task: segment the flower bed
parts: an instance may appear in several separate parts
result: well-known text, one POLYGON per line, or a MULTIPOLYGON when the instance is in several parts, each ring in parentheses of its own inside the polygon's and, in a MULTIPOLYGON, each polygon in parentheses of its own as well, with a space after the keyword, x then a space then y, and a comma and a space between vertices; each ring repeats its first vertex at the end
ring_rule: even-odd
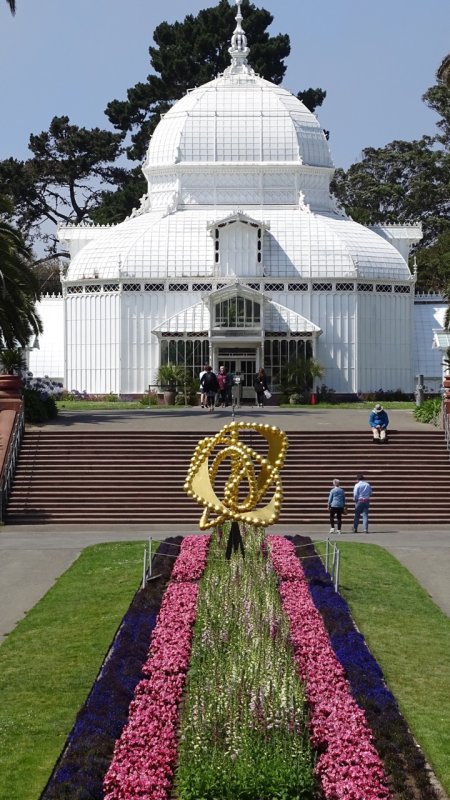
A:
MULTIPOLYGON (((165 555, 180 538, 162 543, 154 565, 154 573, 164 573, 164 577, 151 582, 146 589, 138 592, 123 621, 111 651, 70 736, 64 751, 41 800, 103 800, 102 781, 112 757, 114 741, 123 732, 122 744, 117 745, 118 758, 111 764, 107 798, 159 800, 171 796, 177 751, 177 731, 180 703, 183 696, 190 651, 187 632, 197 612, 192 605, 207 553, 207 537, 185 537, 180 555, 172 571, 174 559, 165 555), (170 573, 174 579, 166 596, 170 611, 159 614, 158 636, 145 664, 149 639, 170 573), (142 740, 143 731, 154 744, 150 753, 142 740), (169 620, 175 617, 180 625, 180 636, 169 620), (147 766, 150 761, 155 768, 149 775, 147 766), (118 771, 113 780, 111 769, 118 771), (116 780, 120 772, 121 788, 116 780)), ((325 797, 386 798, 386 788, 380 779, 380 795, 371 795, 359 781, 369 779, 355 762, 355 756, 367 753, 376 776, 381 763, 370 742, 367 751, 356 734, 367 717, 388 776, 392 797, 396 800, 436 800, 438 796, 431 786, 424 761, 383 679, 382 673, 352 622, 348 607, 333 587, 309 539, 295 537, 296 552, 308 556, 301 566, 293 548, 272 549, 284 602, 294 619, 298 611, 300 587, 308 599, 307 584, 319 613, 314 619, 311 596, 309 610, 314 621, 306 636, 294 640, 296 657, 305 659, 305 676, 309 665, 305 654, 316 652, 316 665, 308 673, 317 691, 306 689, 318 723, 313 731, 313 742, 318 748, 317 770, 325 797), (325 697, 332 675, 331 697, 338 696, 340 705, 337 711, 325 697), (316 636, 322 619, 330 637, 316 636), (348 688, 347 680, 356 704, 348 703, 348 688), (341 692, 344 685, 347 693, 344 703, 341 692), (350 724, 343 714, 350 710, 350 724), (337 658, 333 662, 330 641, 337 658)), ((278 651, 290 652, 278 637, 281 624, 266 589, 272 570, 267 562, 259 582, 265 586, 261 594, 264 609, 262 622, 268 624, 272 639, 277 642, 271 668, 279 672, 278 651)), ((276 695, 265 687, 261 696, 251 689, 248 708, 267 731, 278 724, 276 695)), ((221 622, 218 629, 226 640, 240 624, 243 630, 239 648, 244 649, 248 641, 257 641, 257 622, 249 613, 248 604, 235 602, 237 615, 231 627, 221 622)), ((255 671, 267 671, 256 654, 252 668, 242 674, 240 662, 228 662, 228 670, 240 678, 241 700, 255 671)), ((203 678, 205 661, 217 647, 207 640, 203 621, 199 622, 205 652, 197 667, 200 688, 208 686, 203 678)), ((225 611, 225 598, 219 599, 217 583, 222 577, 210 578, 208 570, 202 581, 225 611)), ((238 555, 234 580, 240 597, 243 563, 238 555)), ((207 692, 207 707, 218 703, 213 681, 207 692)), ((206 764, 215 756, 215 741, 210 737, 206 764)), ((191 734, 181 731, 180 757, 191 734)), ((275 789, 280 787, 279 775, 267 773, 275 789)), ((256 751, 261 740, 249 741, 250 750, 256 751)), ((262 753, 261 764, 276 763, 276 756, 265 761, 262 753)), ((187 794, 186 798, 195 797, 195 783, 187 794)), ((182 780, 177 781, 177 791, 182 799, 182 780)), ((228 686, 222 677, 222 694, 227 694, 228 686)), ((242 798, 265 797, 249 793, 242 798)), ((274 753, 280 742, 275 735, 274 753)), ((186 750, 187 759, 192 749, 190 743, 186 750)), ((227 567, 221 555, 221 569, 227 567)))
POLYGON ((173 571, 174 580, 166 591, 156 626, 153 633, 148 659, 142 670, 147 677, 139 683, 130 707, 128 722, 115 746, 113 759, 104 780, 105 800, 132 800, 139 798, 150 798, 154 800, 165 800, 170 796, 177 752, 178 707, 184 690, 185 678, 190 659, 192 628, 195 619, 198 594, 198 586, 196 582, 200 578, 206 563, 209 536, 184 538, 179 557, 173 571))
POLYGON ((380 667, 368 648, 362 634, 356 629, 347 604, 340 594, 335 592, 332 582, 314 548, 309 538, 297 536, 292 539, 298 557, 302 558, 302 566, 315 605, 321 615, 335 653, 344 670, 354 698, 365 713, 373 735, 374 743, 383 761, 393 798, 397 800, 438 800, 442 795, 432 784, 425 760, 412 735, 394 697, 387 687, 380 667))
POLYGON ((128 717, 129 707, 137 684, 143 677, 142 666, 147 656, 151 634, 156 622, 166 587, 174 566, 176 556, 183 540, 181 536, 169 538, 160 544, 153 561, 153 573, 159 577, 137 592, 122 622, 85 704, 81 709, 61 755, 41 796, 41 800, 74 800, 103 799, 103 779, 113 754, 115 741, 119 738, 128 717))
POLYGON ((295 657, 301 676, 305 683, 310 710, 310 722, 312 742, 318 752, 316 770, 325 797, 331 800, 375 800, 390 797, 386 782, 382 762, 372 742, 372 735, 363 711, 358 706, 351 695, 344 671, 333 651, 321 617, 313 603, 300 561, 296 558, 294 546, 284 538, 270 536, 268 540, 273 566, 280 579, 280 593, 284 610, 289 618, 295 657))

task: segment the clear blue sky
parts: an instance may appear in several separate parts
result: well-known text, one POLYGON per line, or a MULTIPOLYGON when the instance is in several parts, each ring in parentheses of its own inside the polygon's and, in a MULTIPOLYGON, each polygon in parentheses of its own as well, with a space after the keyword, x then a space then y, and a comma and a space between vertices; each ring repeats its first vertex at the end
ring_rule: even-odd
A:
MULTIPOLYGON (((380 147, 396 138, 409 140, 434 131, 435 116, 421 101, 422 93, 435 82, 435 72, 441 60, 450 50, 450 0, 315 0, 255 0, 256 5, 266 7, 273 15, 272 34, 289 32, 292 49, 283 86, 295 93, 310 86, 326 89, 327 97, 318 114, 322 126, 331 130, 330 146, 335 165, 347 167, 359 158, 362 149, 367 146, 380 147)), ((127 88, 145 79, 150 69, 148 51, 154 29, 163 19, 172 22, 214 4, 213 0, 79 0, 17 0, 17 15, 12 18, 5 0, 0 0, 0 90, 2 117, 0 127, 0 157, 26 158, 29 135, 47 129, 53 116, 67 114, 74 125, 109 127, 104 110, 109 100, 125 98, 127 88)))

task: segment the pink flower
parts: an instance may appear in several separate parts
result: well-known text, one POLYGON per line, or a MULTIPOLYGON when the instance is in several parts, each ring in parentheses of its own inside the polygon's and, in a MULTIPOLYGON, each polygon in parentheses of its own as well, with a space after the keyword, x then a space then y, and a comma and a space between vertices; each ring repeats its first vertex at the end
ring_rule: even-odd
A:
POLYGON ((210 536, 185 537, 172 574, 174 578, 166 590, 151 641, 148 659, 142 668, 146 677, 137 685, 133 701, 130 705, 128 722, 115 746, 113 758, 104 780, 104 800, 167 800, 171 794, 173 775, 177 757, 177 736, 179 705, 183 694, 191 650, 192 629, 195 621, 198 595, 198 582, 205 568, 210 536))
POLYGON ((296 558, 294 546, 284 538, 270 536, 268 540, 273 567, 281 581, 280 592, 283 607, 290 621, 291 638, 300 676, 305 684, 306 694, 310 708, 310 724, 312 745, 319 751, 316 769, 325 797, 331 800, 386 800, 390 797, 381 760, 372 743, 372 736, 363 711, 352 698, 343 668, 334 653, 321 617, 312 600, 300 561, 296 558))

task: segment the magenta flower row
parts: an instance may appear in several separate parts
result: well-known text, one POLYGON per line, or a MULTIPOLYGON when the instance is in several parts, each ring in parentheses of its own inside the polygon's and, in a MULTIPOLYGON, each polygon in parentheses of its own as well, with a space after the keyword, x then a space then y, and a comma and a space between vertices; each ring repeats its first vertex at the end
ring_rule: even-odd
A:
POLYGON ((177 732, 180 701, 184 691, 186 676, 191 654, 192 630, 196 615, 199 588, 196 582, 200 579, 206 564, 210 536, 194 536, 184 538, 172 575, 176 579, 171 581, 165 593, 157 623, 153 633, 148 658, 143 667, 144 678, 136 687, 134 698, 130 706, 128 722, 115 746, 113 758, 104 780, 104 800, 166 800, 170 797, 177 754, 177 732))
POLYGON ((304 684, 310 710, 311 741, 318 754, 316 770, 326 800, 385 800, 390 797, 382 762, 372 743, 372 735, 363 711, 352 698, 343 668, 334 653, 321 617, 312 600, 301 563, 296 556, 293 544, 282 537, 270 536, 269 541, 273 567, 280 580, 280 594, 284 610, 290 622, 291 638, 300 676, 304 684))

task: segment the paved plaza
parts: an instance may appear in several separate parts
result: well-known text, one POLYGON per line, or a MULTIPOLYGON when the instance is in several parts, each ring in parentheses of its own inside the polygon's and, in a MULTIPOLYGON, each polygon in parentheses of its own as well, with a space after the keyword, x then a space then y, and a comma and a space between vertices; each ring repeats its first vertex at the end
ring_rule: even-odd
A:
MULTIPOLYGON (((188 534, 198 531, 195 525, 176 526, 154 524, 128 525, 125 520, 121 525, 50 525, 4 526, 0 528, 0 638, 10 632, 27 611, 33 607, 86 546, 102 542, 146 539, 149 535, 157 539, 176 534, 188 534)), ((346 534, 343 540, 377 544, 387 549, 414 575, 437 605, 450 617, 450 524, 443 520, 441 525, 372 525, 370 536, 346 534)), ((64 412, 50 425, 52 429, 96 430, 99 426, 109 430, 199 431, 199 435, 216 432, 232 418, 231 409, 225 409, 212 413, 195 408, 178 410, 152 409, 142 411, 64 412)), ((237 412, 236 420, 265 422, 287 431, 334 431, 367 430, 369 447, 371 438, 366 410, 305 408, 291 410, 274 407, 259 409, 248 406, 237 412)), ((328 522, 324 498, 324 525, 275 525, 270 528, 272 533, 309 535, 313 541, 326 539, 328 535, 328 522)), ((426 430, 426 426, 416 422, 411 411, 389 411, 391 430, 426 430)), ((343 531, 351 528, 348 522, 343 531)))

